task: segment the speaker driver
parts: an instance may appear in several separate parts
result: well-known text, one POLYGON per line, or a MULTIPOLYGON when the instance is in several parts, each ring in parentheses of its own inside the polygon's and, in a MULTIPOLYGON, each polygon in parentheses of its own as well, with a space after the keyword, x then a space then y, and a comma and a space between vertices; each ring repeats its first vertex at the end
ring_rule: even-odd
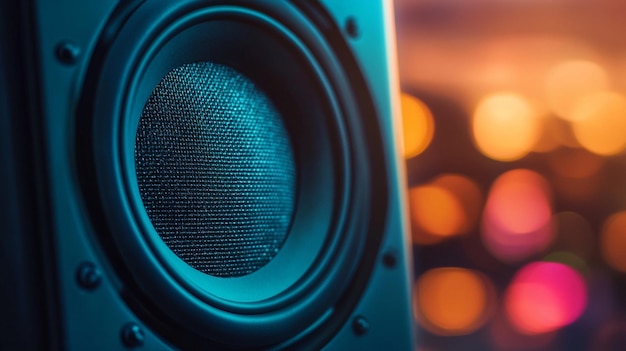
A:
POLYGON ((75 1, 25 0, 0 2, 0 76, 0 139, 0 160, 9 167, 0 176, 6 183, 0 205, 10 215, 0 218, 7 235, 0 236, 8 281, 3 335, 17 343, 0 349, 127 350, 407 350, 412 349, 408 250, 402 207, 404 181, 394 139, 395 76, 393 72, 391 1, 346 2, 341 0, 131 0, 75 1))
POLYGON ((80 120, 78 130, 92 130, 82 160, 87 179, 97 183, 86 185, 95 218, 103 218, 98 235, 124 287, 128 305, 140 319, 177 347, 227 349, 304 347, 318 350, 344 324, 363 291, 378 252, 386 204, 384 167, 365 150, 380 148, 377 133, 367 133, 365 126, 378 123, 358 71, 348 70, 350 55, 336 55, 344 44, 333 40, 337 27, 323 33, 321 19, 288 2, 244 2, 248 6, 198 1, 147 1, 128 13, 112 37, 103 37, 98 47, 102 61, 94 61, 83 100, 86 119, 80 120))
POLYGON ((296 181, 296 170, 292 146, 281 116, 266 95, 250 80, 230 67, 209 62, 201 62, 183 65, 169 72, 155 88, 143 110, 137 132, 135 148, 136 173, 141 197, 147 213, 158 234, 174 253, 193 268, 210 275, 222 277, 236 277, 252 273, 267 263, 277 254, 286 238, 294 209, 296 181))

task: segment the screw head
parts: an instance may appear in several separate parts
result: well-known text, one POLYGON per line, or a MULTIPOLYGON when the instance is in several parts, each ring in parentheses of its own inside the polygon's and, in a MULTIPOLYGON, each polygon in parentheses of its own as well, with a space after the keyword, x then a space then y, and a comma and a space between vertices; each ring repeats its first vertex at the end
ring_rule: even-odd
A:
POLYGON ((82 262, 79 266, 76 272, 76 279, 79 286, 87 290, 92 290, 98 287, 102 280, 102 275, 101 271, 97 268, 95 264, 91 262, 82 262))
POLYGON ((392 268, 396 266, 398 260, 397 255, 395 251, 390 250, 386 252, 385 252, 382 258, 382 261, 385 266, 389 268, 392 268))
POLYGON ((345 23, 345 27, 344 28, 349 37, 353 38, 357 38, 359 35, 359 28, 356 19, 353 17, 348 17, 345 23))
POLYGON ((121 334, 121 338, 124 345, 130 348, 138 347, 143 345, 145 340, 145 336, 143 331, 139 325, 133 322, 129 322, 122 327, 121 334))
POLYGON ((369 323, 366 318, 362 316, 358 316, 353 319, 352 324, 352 328, 354 333, 359 336, 365 334, 369 331, 370 327, 369 323))
POLYGON ((70 65, 76 63, 81 52, 80 48, 76 45, 72 43, 68 42, 61 42, 56 46, 55 51, 56 58, 63 64, 70 65))

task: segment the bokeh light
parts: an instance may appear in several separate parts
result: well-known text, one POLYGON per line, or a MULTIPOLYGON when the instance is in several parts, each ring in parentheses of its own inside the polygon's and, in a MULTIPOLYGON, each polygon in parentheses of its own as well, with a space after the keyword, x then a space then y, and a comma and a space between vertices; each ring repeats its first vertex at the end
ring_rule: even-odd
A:
POLYGON ((457 233, 462 227, 466 226, 467 221, 461 205, 457 198, 448 189, 433 185, 426 185, 410 189, 410 196, 412 208, 412 215, 415 219, 421 228, 432 234, 444 236, 449 236, 457 233))
POLYGON ((573 60, 560 63, 553 67, 548 73, 545 83, 546 100, 554 113, 563 118, 570 121, 574 121, 580 118, 575 112, 575 106, 579 100, 589 94, 608 89, 609 85, 608 75, 604 69, 596 63, 584 60, 573 60))
POLYGON ((519 94, 511 93, 497 93, 486 97, 480 101, 474 113, 472 127, 474 139, 480 151, 490 158, 501 161, 511 161, 519 159, 531 151, 540 135, 540 120, 528 101, 519 94))
POLYGON ((450 173, 440 175, 432 181, 432 184, 447 190, 452 193, 461 206, 464 220, 462 224, 456 230, 457 234, 468 232, 474 228, 479 218, 483 203, 483 195, 479 185, 473 180, 464 175, 450 173))
POLYGON ((415 97, 406 93, 401 93, 401 104, 402 112, 405 158, 411 158, 416 156, 423 152, 428 146, 433 138, 435 125, 432 114, 427 106, 421 101, 415 97))
POLYGON ((414 244, 432 244, 440 241, 444 238, 469 232, 477 224, 483 201, 482 191, 476 182, 461 174, 442 174, 429 183, 414 187, 409 190, 409 201, 414 244))
POLYGON ((498 312, 496 313, 489 326, 489 332, 494 349, 487 350, 508 351, 538 351, 555 350, 554 346, 556 337, 556 332, 550 332, 538 334, 524 334, 518 331, 516 327, 510 321, 503 306, 499 306, 498 312))
POLYGON ((539 135, 531 151, 540 152, 549 152, 554 150, 566 142, 562 140, 567 139, 568 129, 567 123, 557 118, 549 116, 540 118, 539 135))
POLYGON ((533 171, 525 169, 516 169, 505 173, 498 177, 491 187, 483 213, 482 230, 482 238, 487 249, 496 257, 505 262, 514 262, 525 258, 533 254, 540 252, 549 246, 554 236, 554 229, 551 217, 552 213, 551 204, 551 193, 548 182, 540 175, 533 171))
POLYGON ((494 286, 499 301, 483 326, 464 334, 438 326, 423 314, 436 303, 418 305, 416 295, 417 347, 432 351, 470 350, 517 351, 626 350, 626 299, 626 54, 624 37, 626 0, 573 1, 405 1, 395 2, 396 9, 401 87, 417 94, 436 115, 436 133, 424 152, 406 162, 409 186, 438 195, 439 201, 430 201, 418 191, 412 192, 425 210, 412 212, 414 267, 417 282, 435 267, 463 267, 494 286), (472 197, 464 195, 455 185, 456 176, 475 185, 472 197))
POLYGON ((513 279, 504 297, 507 314, 512 324, 522 333, 531 334, 545 333, 556 330, 570 324, 578 319, 582 314, 587 304, 587 289, 584 279, 577 271, 566 265, 554 262, 533 262, 520 269, 513 279))
POLYGON ((587 263, 580 257, 573 253, 565 251, 554 251, 544 257, 543 261, 560 263, 568 266, 583 274, 587 273, 589 270, 587 263))
POLYGON ((571 204, 584 204, 599 200, 598 196, 603 186, 601 178, 596 175, 589 178, 575 178, 558 175, 554 178, 553 183, 554 189, 560 199, 571 204))
POLYGON ((622 318, 615 318, 603 322, 594 338, 590 351, 623 351, 626 344, 626 319, 622 318))
POLYGON ((558 213, 554 216, 558 233, 556 240, 553 246, 555 250, 560 251, 568 252, 575 255, 585 261, 593 259, 597 248, 595 236, 591 225, 588 220, 576 212, 568 211, 558 213))
POLYGON ((607 156, 617 154, 626 148, 626 97, 620 94, 613 92, 604 91, 584 96, 577 103, 573 112, 575 119, 573 127, 574 133, 577 139, 582 146, 594 153, 607 156))
POLYGON ((416 319, 431 332, 441 335, 463 335, 473 332, 484 324, 491 314, 495 306, 495 290, 492 283, 480 273, 467 269, 450 267, 431 269, 420 276, 414 290, 414 311, 416 319))
POLYGON ((626 211, 621 211, 610 216, 604 223, 602 229, 600 246, 603 258, 612 268, 622 272, 626 272, 626 211))
POLYGON ((547 155, 549 164, 552 170, 557 174, 563 177, 580 179, 590 177, 598 173, 605 164, 605 158, 590 152, 584 149, 576 148, 567 148, 563 147, 547 155))

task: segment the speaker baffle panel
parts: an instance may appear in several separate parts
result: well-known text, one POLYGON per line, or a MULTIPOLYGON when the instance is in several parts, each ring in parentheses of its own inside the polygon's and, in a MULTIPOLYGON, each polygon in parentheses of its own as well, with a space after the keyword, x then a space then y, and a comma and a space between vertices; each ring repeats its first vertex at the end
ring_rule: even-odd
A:
MULTIPOLYGON (((322 28, 290 2, 258 2, 238 1, 222 6, 220 2, 146 1, 132 11, 117 11, 127 17, 110 19, 120 27, 102 37, 87 76, 79 129, 92 131, 82 138, 80 164, 86 176, 85 195, 95 218, 103 218, 97 236, 122 283, 126 304, 150 327, 177 347, 255 348, 292 346, 320 348, 348 318, 366 284, 382 238, 386 205, 384 161, 371 158, 382 148, 380 138, 367 133, 362 125, 379 123, 359 72, 345 67, 354 63, 334 26, 322 28), (219 86, 211 75, 189 86, 173 84, 167 94, 179 104, 178 110, 157 94, 165 76, 190 65, 223 67, 265 95, 283 126, 293 159, 293 200, 282 241, 274 247, 274 255, 252 270, 226 277, 208 273, 181 256, 194 257, 193 244, 179 252, 163 239, 163 233, 146 204, 146 190, 163 182, 170 184, 191 183, 203 175, 175 176, 181 172, 194 172, 195 159, 183 154, 193 147, 189 138, 199 128, 214 128, 212 138, 226 137, 234 143, 248 142, 237 138, 227 126, 237 114, 222 125, 172 123, 194 116, 197 122, 211 117, 209 110, 192 108, 211 88, 220 97, 219 86), (172 136, 163 143, 172 143, 187 163, 179 168, 167 162, 168 146, 151 154, 153 165, 147 172, 138 157, 138 132, 172 136), (171 113, 168 124, 155 132, 144 126, 146 111, 164 102, 154 114, 171 113), (165 165, 157 179, 150 178, 162 159, 165 165), (185 102, 185 97, 194 97, 196 102, 185 102), (337 35, 329 41, 329 32, 337 35), (181 134, 179 129, 192 128, 181 134)), ((198 197, 202 187, 180 186, 171 196, 174 217, 183 206, 190 212, 207 210, 213 218, 218 214, 208 207, 188 209, 184 199, 198 197)), ((226 175, 226 180, 210 180, 207 186, 219 189, 220 181, 234 184, 225 198, 235 198, 239 175, 226 175)), ((270 133, 253 132, 249 137, 266 146, 277 141, 270 133)), ((168 235, 175 241, 190 239, 178 231, 175 221, 168 235)), ((219 172, 210 163, 203 169, 212 177, 219 172)), ((244 200, 271 203, 275 198, 262 199, 265 195, 244 200)), ((208 141, 203 151, 222 144, 208 141)), ((233 166, 229 160, 218 164, 222 169, 233 166)), ((217 101, 216 112, 227 107, 217 101)), ((235 255, 240 247, 226 252, 235 255)), ((159 208, 168 216, 165 205, 159 208)))

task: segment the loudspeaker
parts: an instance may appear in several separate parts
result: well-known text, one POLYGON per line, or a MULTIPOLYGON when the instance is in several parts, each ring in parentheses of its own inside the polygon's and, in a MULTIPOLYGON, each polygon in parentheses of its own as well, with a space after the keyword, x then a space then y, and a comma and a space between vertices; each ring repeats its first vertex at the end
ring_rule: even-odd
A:
POLYGON ((2 349, 107 350, 236 350, 412 350, 411 273, 403 190, 405 185, 396 115, 398 92, 391 2, 387 1, 348 2, 339 0, 19 0, 2 2, 0 70, 2 194, 2 349))

